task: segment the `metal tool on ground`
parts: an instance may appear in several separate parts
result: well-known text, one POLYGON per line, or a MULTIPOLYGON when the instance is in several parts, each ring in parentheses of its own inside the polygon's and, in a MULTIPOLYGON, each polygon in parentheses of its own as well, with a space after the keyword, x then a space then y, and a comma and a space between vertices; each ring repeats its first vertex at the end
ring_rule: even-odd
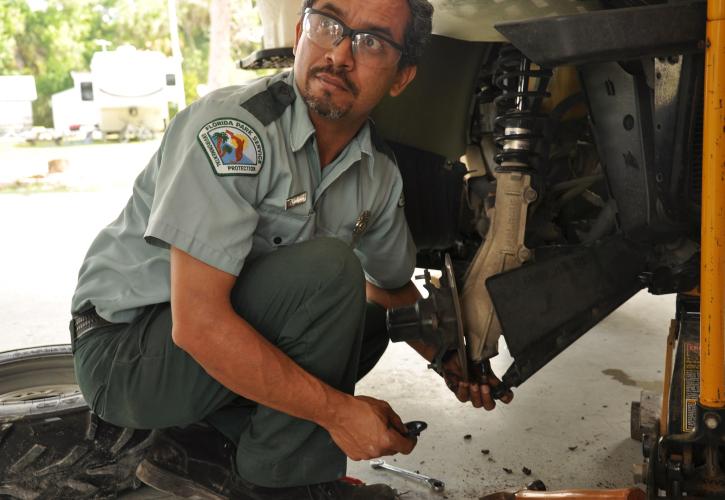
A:
POLYGON ((411 471, 388 464, 381 459, 370 460, 370 464, 373 469, 385 469, 400 474, 400 475, 426 483, 434 492, 442 492, 445 488, 445 484, 443 481, 411 471))

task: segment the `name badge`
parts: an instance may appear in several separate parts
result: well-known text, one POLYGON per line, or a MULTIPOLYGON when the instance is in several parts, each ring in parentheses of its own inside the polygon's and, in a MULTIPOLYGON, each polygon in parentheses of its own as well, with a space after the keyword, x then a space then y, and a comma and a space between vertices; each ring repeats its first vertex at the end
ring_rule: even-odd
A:
POLYGON ((366 231, 368 227, 371 214, 369 210, 364 210, 359 216, 356 221, 353 229, 352 246, 356 245, 359 239, 366 231))
POLYGON ((307 192, 304 192, 293 196, 287 199, 286 202, 285 209, 288 210, 292 208, 306 203, 307 199, 307 192))

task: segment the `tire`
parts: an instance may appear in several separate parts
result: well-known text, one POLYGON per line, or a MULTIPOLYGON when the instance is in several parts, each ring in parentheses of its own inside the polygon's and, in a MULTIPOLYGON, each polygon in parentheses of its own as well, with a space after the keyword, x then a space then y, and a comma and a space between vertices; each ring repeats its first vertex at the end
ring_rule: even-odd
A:
POLYGON ((138 488, 141 484, 135 476, 135 469, 155 436, 154 432, 120 428, 102 421, 90 411, 76 383, 70 345, 54 345, 0 353, 0 498, 39 499, 61 499, 112 498, 122 491, 138 488))

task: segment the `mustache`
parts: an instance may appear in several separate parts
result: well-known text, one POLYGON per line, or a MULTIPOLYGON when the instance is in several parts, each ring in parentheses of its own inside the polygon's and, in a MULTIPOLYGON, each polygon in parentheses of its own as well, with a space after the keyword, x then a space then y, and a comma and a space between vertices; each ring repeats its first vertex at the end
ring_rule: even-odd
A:
POLYGON ((326 73, 332 76, 339 78, 347 89, 355 96, 358 96, 359 90, 355 84, 349 79, 347 71, 343 69, 335 69, 331 64, 323 67, 318 67, 310 69, 308 77, 312 78, 322 73, 326 73))

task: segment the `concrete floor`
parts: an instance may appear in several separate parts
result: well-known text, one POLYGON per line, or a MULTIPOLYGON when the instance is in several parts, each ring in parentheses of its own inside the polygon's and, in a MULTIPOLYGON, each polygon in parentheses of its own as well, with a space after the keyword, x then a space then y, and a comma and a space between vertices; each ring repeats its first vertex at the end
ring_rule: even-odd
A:
MULTIPOLYGON (((356 392, 387 400, 404 420, 424 420, 429 424, 411 455, 386 458, 391 463, 436 477, 446 482, 444 494, 431 493, 424 485, 396 477, 390 473, 372 470, 367 462, 349 462, 348 474, 368 482, 386 482, 407 493, 402 499, 449 498, 459 500, 478 499, 483 493, 524 485, 535 479, 541 479, 551 489, 631 486, 631 464, 640 461, 640 444, 629 439, 629 404, 639 398, 640 389, 659 389, 668 322, 674 311, 674 298, 639 294, 605 320, 518 389, 513 402, 489 412, 460 404, 419 356, 404 345, 391 345, 378 367, 359 384, 356 392), (524 466, 532 471, 530 476, 522 472, 524 466)), ((0 183, 12 177, 31 175, 44 171, 47 159, 68 157, 71 167, 63 179, 77 191, 28 195, 0 194, 0 277, 0 350, 47 344, 68 342, 67 328, 69 303, 82 257, 98 229, 117 215, 129 194, 131 182, 154 148, 154 143, 76 148, 11 150, 0 148, 0 183)), ((495 370, 501 374, 510 362, 503 347, 501 355, 492 362, 495 370)), ((168 498, 145 488, 125 496, 129 498, 168 498)))

